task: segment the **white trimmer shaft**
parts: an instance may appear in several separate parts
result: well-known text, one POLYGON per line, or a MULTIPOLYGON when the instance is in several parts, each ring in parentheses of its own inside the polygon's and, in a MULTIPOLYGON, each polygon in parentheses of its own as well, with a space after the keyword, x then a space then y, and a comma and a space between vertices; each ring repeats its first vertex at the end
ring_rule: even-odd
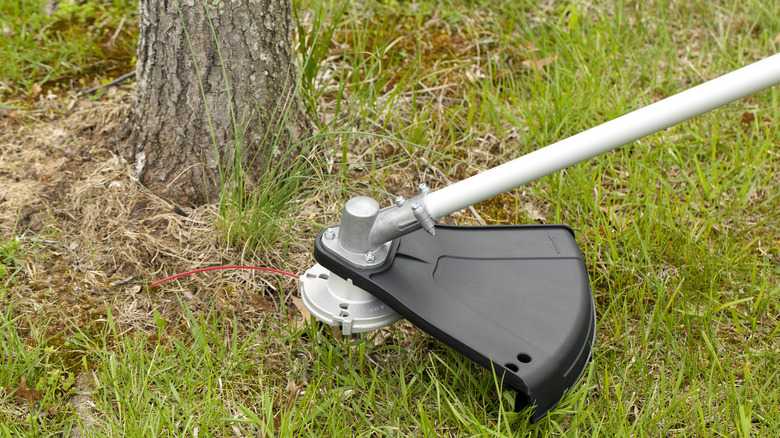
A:
POLYGON ((432 218, 438 220, 454 212, 541 178, 697 116, 780 83, 780 54, 776 54, 627 114, 491 169, 431 193, 426 198, 425 207, 432 218))

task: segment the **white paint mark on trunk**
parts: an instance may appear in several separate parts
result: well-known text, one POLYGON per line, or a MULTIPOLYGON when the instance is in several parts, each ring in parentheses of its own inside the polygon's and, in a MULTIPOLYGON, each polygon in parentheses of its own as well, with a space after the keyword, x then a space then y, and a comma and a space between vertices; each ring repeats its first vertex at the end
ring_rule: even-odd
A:
POLYGON ((139 177, 145 166, 146 162, 146 156, 145 152, 141 151, 141 152, 137 153, 135 157, 136 159, 134 169, 135 167, 135 171, 136 177, 139 177))

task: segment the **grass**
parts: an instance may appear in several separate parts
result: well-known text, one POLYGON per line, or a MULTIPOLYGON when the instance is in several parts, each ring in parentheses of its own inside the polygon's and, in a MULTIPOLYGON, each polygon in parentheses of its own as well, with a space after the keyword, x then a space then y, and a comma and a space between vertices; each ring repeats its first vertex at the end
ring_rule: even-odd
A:
POLYGON ((46 0, 25 0, 19 1, 5 0, 0 2, 0 28, 4 35, 0 42, 0 52, 4 61, 0 64, 0 97, 22 96, 34 99, 42 93, 60 95, 75 88, 88 88, 96 82, 107 81, 134 70, 135 51, 137 2, 124 0, 78 2, 58 1, 56 11, 46 11, 46 0))
MULTIPOLYGON (((322 326, 296 326, 293 308, 265 315, 262 323, 245 333, 229 311, 192 312, 182 301, 178 318, 157 317, 157 333, 119 329, 110 310, 68 327, 66 340, 46 334, 46 317, 19 313, 18 275, 2 285, 2 369, 0 386, 13 389, 23 377, 41 391, 39 404, 54 407, 54 413, 31 415, 24 402, 0 391, 0 432, 13 437, 65 434, 90 415, 67 408, 77 374, 88 376, 97 420, 92 435, 296 436, 774 436, 780 428, 780 330, 780 229, 775 218, 779 209, 778 90, 774 88, 475 206, 487 223, 564 222, 573 227, 587 261, 599 317, 592 362, 578 386, 555 411, 536 424, 528 424, 526 413, 511 413, 512 393, 498 390, 493 376, 405 322, 373 334, 343 338, 322 326)), ((444 184, 422 165, 429 162, 454 181, 593 126, 682 89, 776 52, 778 2, 573 2, 543 6, 535 2, 476 2, 424 1, 317 6, 299 3, 301 52, 320 61, 305 64, 303 94, 309 108, 319 110, 321 146, 331 171, 314 179, 318 203, 338 204, 354 194, 368 194, 387 202, 393 194, 409 195, 423 177, 435 188, 444 184)), ((280 224, 305 222, 310 228, 297 234, 276 234, 283 244, 310 245, 311 233, 336 220, 335 211, 319 216, 284 218, 280 224)), ((10 238, 0 242, 2 264, 22 270, 25 249, 10 238)), ((277 298, 283 303, 290 284, 279 283, 277 298)), ((454 222, 473 223, 469 212, 453 216, 454 222)))

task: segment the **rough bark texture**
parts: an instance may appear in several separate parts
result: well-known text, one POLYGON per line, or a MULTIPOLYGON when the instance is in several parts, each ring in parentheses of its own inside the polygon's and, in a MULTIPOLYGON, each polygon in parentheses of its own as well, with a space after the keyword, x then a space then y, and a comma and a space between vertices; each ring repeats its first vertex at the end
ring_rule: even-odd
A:
POLYGON ((216 200, 219 192, 220 167, 230 172, 238 144, 243 150, 243 155, 259 170, 258 159, 274 159, 267 149, 288 147, 306 136, 308 127, 302 108, 295 94, 297 80, 291 43, 293 24, 289 0, 141 0, 137 67, 137 99, 120 135, 119 149, 122 155, 134 165, 140 181, 155 193, 182 204, 197 204, 216 200))

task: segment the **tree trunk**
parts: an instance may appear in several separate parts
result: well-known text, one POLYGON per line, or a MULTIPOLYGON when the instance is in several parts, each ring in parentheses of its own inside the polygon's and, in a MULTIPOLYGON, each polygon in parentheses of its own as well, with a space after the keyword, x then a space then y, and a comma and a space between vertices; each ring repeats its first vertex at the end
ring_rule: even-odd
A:
POLYGON ((308 136, 308 123, 296 93, 297 78, 291 44, 293 23, 289 0, 141 0, 137 66, 137 99, 123 127, 119 144, 120 153, 134 165, 139 180, 153 192, 180 204, 198 204, 217 200, 224 177, 235 169, 233 158, 239 153, 243 158, 244 170, 261 179, 262 160, 279 158, 280 153, 308 136))

